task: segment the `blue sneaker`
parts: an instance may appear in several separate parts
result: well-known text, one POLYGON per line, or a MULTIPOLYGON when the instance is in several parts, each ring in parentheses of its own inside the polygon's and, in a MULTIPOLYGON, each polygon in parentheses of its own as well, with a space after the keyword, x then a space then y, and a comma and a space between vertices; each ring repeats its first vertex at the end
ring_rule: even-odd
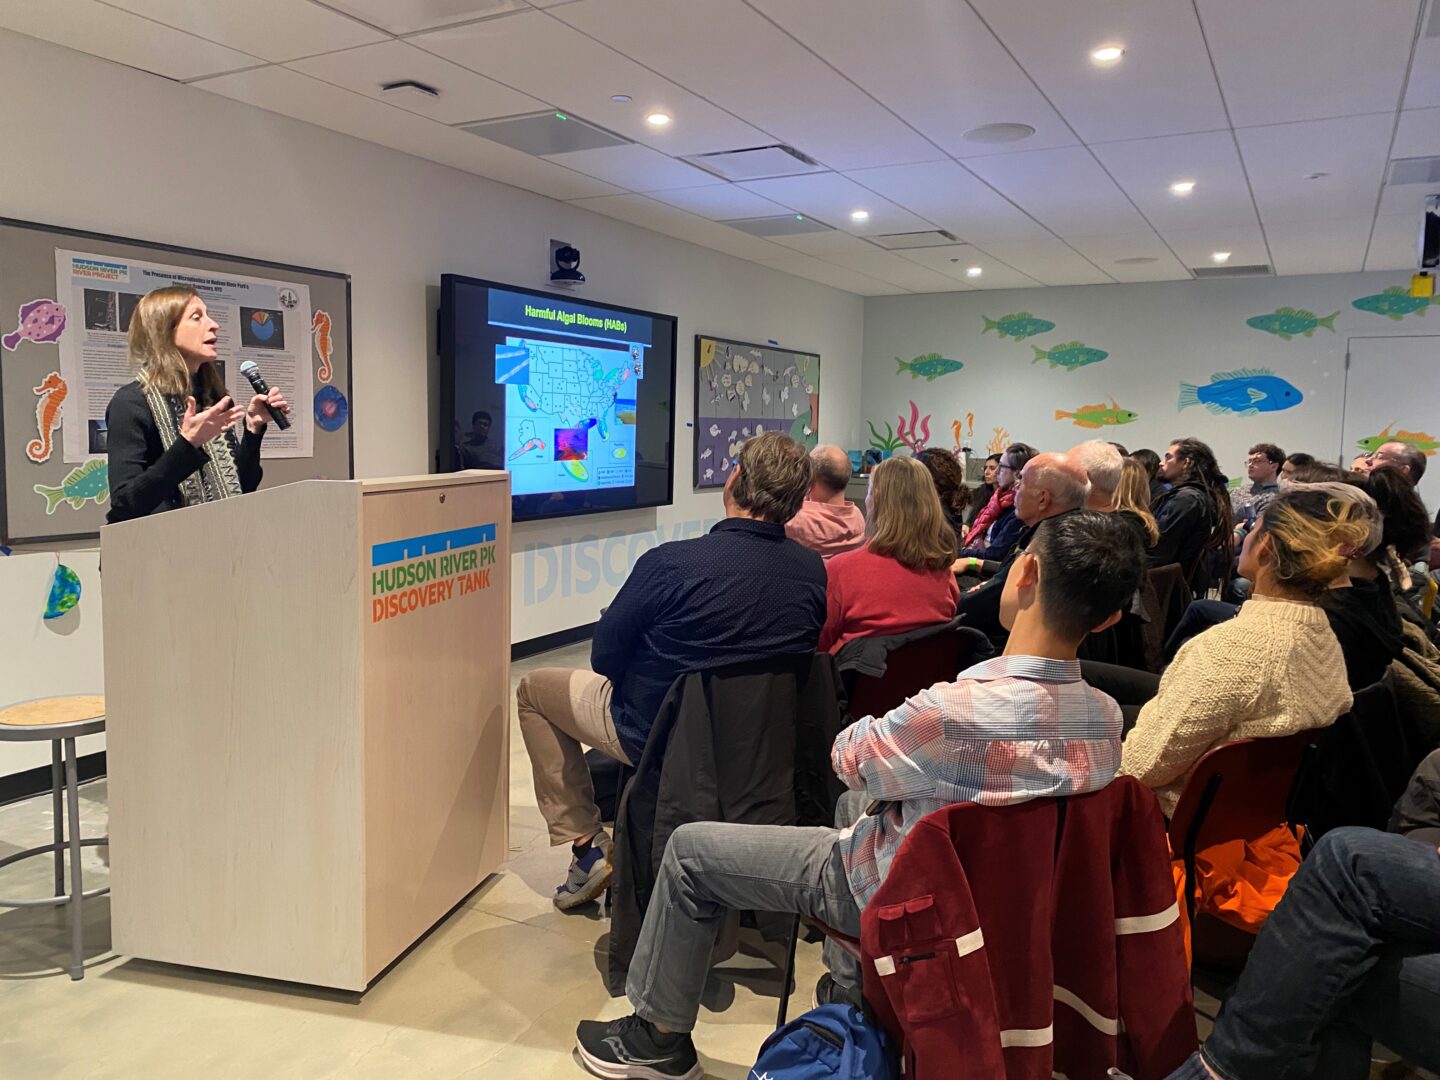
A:
POLYGON ((567 911, 595 900, 609 885, 612 875, 611 853, 612 840, 602 829, 593 839, 589 849, 584 856, 572 859, 565 882, 556 888, 553 901, 558 910, 567 911))

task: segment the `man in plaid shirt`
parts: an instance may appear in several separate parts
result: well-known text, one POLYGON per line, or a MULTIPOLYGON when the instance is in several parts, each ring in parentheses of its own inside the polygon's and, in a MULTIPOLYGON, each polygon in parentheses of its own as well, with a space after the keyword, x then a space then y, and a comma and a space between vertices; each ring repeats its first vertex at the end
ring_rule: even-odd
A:
MULTIPOLYGON (((851 788, 836 811, 844 830, 692 822, 677 828, 669 841, 629 973, 626 991, 636 1013, 613 1022, 584 1021, 577 1030, 577 1051, 588 1070, 603 1077, 698 1080, 703 1074, 689 1032, 694 1026, 718 927, 729 909, 800 912, 854 937, 860 933, 860 910, 875 892, 907 831, 926 814, 961 800, 997 805, 1098 790, 1110 782, 1119 766, 1122 718, 1116 702, 1082 682, 1076 651, 1085 636, 1114 624, 1140 584, 1144 560, 1137 531, 1111 514, 1081 510, 1046 520, 1010 571, 1001 601, 1001 621, 1010 632, 1004 655, 966 670, 956 682, 936 684, 882 717, 864 717, 838 736, 831 756, 837 775, 851 788)), ((817 1000, 857 1000, 860 980, 855 962, 838 949, 826 950, 829 974, 817 989, 817 1000)))

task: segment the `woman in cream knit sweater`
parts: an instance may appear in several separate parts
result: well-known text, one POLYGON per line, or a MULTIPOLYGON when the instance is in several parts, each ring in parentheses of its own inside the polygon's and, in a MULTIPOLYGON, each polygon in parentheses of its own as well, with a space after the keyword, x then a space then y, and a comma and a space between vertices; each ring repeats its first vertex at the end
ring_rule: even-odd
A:
POLYGON ((1121 770, 1155 790, 1165 815, 1172 815, 1188 774, 1201 756, 1219 744, 1246 738, 1278 737, 1331 724, 1353 704, 1344 659, 1324 611, 1316 603, 1347 566, 1346 552, 1364 547, 1371 527, 1362 492, 1345 484, 1295 486, 1273 499, 1246 538, 1239 560, 1239 573, 1254 582, 1252 597, 1232 620, 1209 629, 1184 645, 1162 677, 1156 696, 1143 706, 1135 726, 1124 739, 1121 770))

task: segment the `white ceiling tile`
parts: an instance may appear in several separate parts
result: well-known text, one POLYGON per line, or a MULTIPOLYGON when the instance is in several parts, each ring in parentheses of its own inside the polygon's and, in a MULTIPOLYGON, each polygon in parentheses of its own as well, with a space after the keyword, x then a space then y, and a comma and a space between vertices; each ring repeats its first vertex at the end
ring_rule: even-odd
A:
POLYGON ((1418 243, 1421 218, 1414 215, 1391 215, 1377 217, 1374 223, 1364 270, 1414 270, 1418 264, 1418 243))
POLYGON ((1215 252, 1229 252, 1228 265, 1248 265, 1269 264, 1271 256, 1265 242, 1265 238, 1257 224, 1244 227, 1162 230, 1163 239, 1183 264, 1188 267, 1209 267, 1217 265, 1212 257, 1215 252))
POLYGON ((280 66, 271 66, 198 81, 193 86, 329 129, 435 161, 557 199, 570 199, 613 194, 617 188, 550 162, 437 123, 280 66))
POLYGON ((1385 173, 1394 114, 1379 114, 1243 129, 1236 132, 1263 226, 1268 230, 1274 222, 1307 223, 1323 232, 1330 220, 1372 219, 1385 173), (1315 171, 1329 174, 1315 180, 1303 179, 1315 171))
POLYGON ((758 8, 950 154, 958 156, 983 155, 1013 150, 1075 145, 1077 140, 1041 93, 968 5, 950 0, 903 0, 838 4, 835 0, 750 0, 758 8), (985 145, 964 140, 964 131, 995 122, 1026 123, 1037 133, 1019 144, 985 145))
POLYGON ((1439 108, 1407 109, 1401 113, 1390 155, 1391 159, 1440 155, 1440 107, 1439 108))
POLYGON ((961 165, 950 160, 853 171, 846 174, 852 180, 967 241, 1038 238, 1048 235, 1047 230, 961 165))
POLYGON ((1374 220, 1368 216, 1362 220, 1340 221, 1328 220, 1318 227, 1315 223, 1289 222, 1266 225, 1266 234, 1273 257, 1275 272, 1280 275, 1293 275, 1354 272, 1362 270, 1374 220))
POLYGON ((862 296, 896 295, 904 293, 908 290, 808 256, 797 255, 780 258, 756 260, 759 264, 862 296))
POLYGON ((631 144, 549 155, 545 159, 633 191, 648 191, 658 188, 699 187, 703 185, 719 186, 720 182, 711 174, 639 144, 631 144))
POLYGON ((698 217, 639 194, 622 194, 603 198, 576 200, 573 205, 745 259, 756 260, 767 257, 784 257, 785 252, 768 241, 698 217))
POLYGON ((762 132, 542 11, 532 11, 408 38, 411 43, 484 74, 561 109, 672 156, 678 156, 760 145, 773 141, 762 132), (643 118, 655 111, 665 111, 674 121, 664 129, 651 128, 643 118), (611 100, 612 94, 630 94, 632 101, 620 104, 611 100))
POLYGON ((873 235, 927 230, 933 228, 930 223, 836 173, 822 173, 747 182, 743 187, 789 208, 856 235, 873 235), (861 209, 870 213, 867 221, 856 223, 850 219, 850 212, 861 209))
POLYGON ((463 22, 497 16, 528 8, 524 0, 324 0, 330 5, 393 34, 404 34, 450 26, 463 22))
POLYGON ((1123 193, 1084 147, 1001 155, 967 160, 966 166, 1058 235, 1098 235, 1110 232, 1138 232, 1149 226, 1123 193))
POLYGON ((956 291, 956 286, 964 284, 951 275, 946 275, 891 252, 873 248, 868 252, 861 252, 824 256, 823 260, 889 283, 913 292, 956 291))
POLYGON ((1130 234, 1114 234, 1102 237, 1072 238, 1069 242, 1077 251, 1119 282, 1134 282, 1189 279, 1191 275, 1161 238, 1154 231, 1130 234), (1119 260, 1148 257, 1157 261, 1141 264, 1127 264, 1119 260))
POLYGON ((1091 147, 1097 157, 1152 225, 1157 230, 1255 225, 1256 214, 1246 177, 1231 131, 1184 135, 1104 144, 1091 147), (1196 187, 1188 196, 1175 196, 1169 190, 1171 183, 1184 180, 1193 181, 1196 187))
POLYGON ((1052 0, 973 0, 973 6, 1086 143, 1228 128, 1224 110, 1191 0, 1146 0, 1142 3, 1056 3, 1052 0), (1100 68, 1089 57, 1094 47, 1118 43, 1127 50, 1121 62, 1100 68))
POLYGON ((1197 5, 1232 121, 1239 127, 1395 110, 1398 106, 1421 0, 1385 0, 1379 3, 1338 0, 1197 0, 1197 5))
POLYGON ((1057 239, 1023 241, 1004 241, 985 244, 982 250, 1013 268, 1047 285, 1066 285, 1107 283, 1113 279, 1063 242, 1057 239))
POLYGON ((92 0, 8 0, 0 6, 0 27, 180 81, 261 64, 259 58, 92 0))
POLYGON ((206 0, 202 4, 191 0, 105 0, 111 6, 121 8, 211 41, 275 63, 386 40, 385 34, 354 19, 315 4, 293 0, 206 0))
POLYGON ((874 250, 875 244, 838 229, 826 232, 799 234, 773 237, 773 242, 802 253, 823 257, 838 254, 845 254, 874 250))
POLYGON ((546 104, 442 58, 401 41, 389 40, 381 43, 291 62, 289 68, 448 125, 545 110, 546 104), (385 83, 413 79, 441 91, 439 97, 432 99, 403 95, 384 95, 381 88, 385 83))
POLYGON ((705 0, 677 5, 671 0, 582 0, 555 10, 555 16, 689 89, 832 168, 845 169, 890 163, 936 160, 942 152, 785 33, 740 0, 705 0))
POLYGON ((711 220, 720 221, 751 217, 790 215, 789 209, 733 184, 719 183, 708 186, 650 192, 650 197, 711 220))
MULTIPOLYGON (((1404 108, 1411 109, 1440 106, 1440 37, 1424 36, 1417 42, 1404 98, 1404 108)), ((1429 19, 1433 19, 1435 9, 1432 3, 1429 19)))
POLYGON ((971 288, 981 290, 1038 287, 1040 283, 972 245, 949 245, 940 247, 907 250, 899 254, 911 261, 930 268, 971 288), (969 268, 979 266, 982 272, 979 277, 970 277, 967 273, 969 268))

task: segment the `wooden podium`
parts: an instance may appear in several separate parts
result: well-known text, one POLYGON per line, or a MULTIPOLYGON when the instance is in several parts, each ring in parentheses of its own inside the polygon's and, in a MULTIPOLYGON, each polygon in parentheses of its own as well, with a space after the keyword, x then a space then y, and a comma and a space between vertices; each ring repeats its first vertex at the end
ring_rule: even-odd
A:
POLYGON ((119 954, 359 992, 501 863, 507 854, 510 585, 510 492, 507 472, 476 472, 362 481, 306 481, 102 529, 113 942, 119 954))

